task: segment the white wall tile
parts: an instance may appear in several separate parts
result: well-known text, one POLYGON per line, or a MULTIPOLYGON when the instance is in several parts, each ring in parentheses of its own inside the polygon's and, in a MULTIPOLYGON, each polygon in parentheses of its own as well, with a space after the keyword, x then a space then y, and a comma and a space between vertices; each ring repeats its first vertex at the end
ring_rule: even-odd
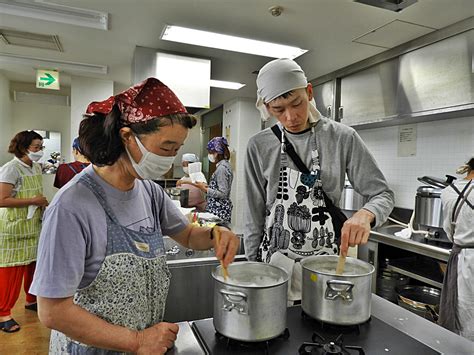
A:
POLYGON ((357 131, 376 159, 390 186, 395 191, 395 206, 413 209, 414 205, 416 189, 422 184, 417 181, 417 177, 428 175, 432 176, 443 177, 447 174, 454 175, 457 168, 474 155, 474 117, 451 119, 421 123, 417 123, 417 145, 416 156, 410 157, 397 157, 398 131, 398 126, 357 131))

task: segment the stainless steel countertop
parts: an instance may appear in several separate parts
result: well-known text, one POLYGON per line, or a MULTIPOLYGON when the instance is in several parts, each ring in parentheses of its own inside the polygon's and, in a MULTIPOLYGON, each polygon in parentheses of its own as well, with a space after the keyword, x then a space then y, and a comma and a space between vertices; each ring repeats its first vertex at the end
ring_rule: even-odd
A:
POLYGON ((450 253, 450 249, 446 249, 439 247, 423 243, 410 239, 405 239, 395 236, 394 233, 403 229, 404 227, 392 224, 386 224, 371 231, 370 240, 374 241, 409 251, 434 258, 439 260, 446 261, 448 260, 450 253))
MULTIPOLYGON (((474 343, 435 324, 409 311, 372 293, 371 314, 389 325, 437 351, 443 354, 470 355, 474 354, 474 343)), ((177 340, 174 348, 166 353, 170 355, 200 355, 204 353, 193 333, 188 322, 178 322, 180 329, 177 340)))
POLYGON ((444 354, 453 355, 474 354, 474 343, 435 324, 405 309, 372 293, 372 307, 371 314, 400 331, 410 336, 428 346, 444 354))

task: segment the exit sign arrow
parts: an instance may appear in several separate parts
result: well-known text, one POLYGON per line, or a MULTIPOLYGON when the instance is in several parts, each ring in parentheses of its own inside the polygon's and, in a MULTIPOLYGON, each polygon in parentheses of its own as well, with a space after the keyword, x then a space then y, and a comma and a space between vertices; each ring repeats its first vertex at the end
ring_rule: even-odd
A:
POLYGON ((50 74, 49 73, 45 73, 45 76, 47 77, 40 77, 41 82, 42 81, 45 81, 45 85, 48 86, 55 82, 55 78, 50 74))

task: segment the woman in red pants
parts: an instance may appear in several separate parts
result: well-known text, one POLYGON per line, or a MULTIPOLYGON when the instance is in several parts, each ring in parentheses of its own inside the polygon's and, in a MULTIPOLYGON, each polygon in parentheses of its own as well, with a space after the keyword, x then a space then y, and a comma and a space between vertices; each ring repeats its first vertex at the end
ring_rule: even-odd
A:
POLYGON ((11 317, 11 310, 18 299, 23 280, 26 297, 26 309, 36 310, 36 297, 28 293, 34 274, 38 240, 40 232, 42 207, 46 206, 48 202, 42 194, 42 175, 41 166, 37 162, 43 155, 43 137, 34 131, 22 131, 11 140, 8 152, 16 156, 0 168, 0 330, 9 333, 18 331, 21 326, 11 317))

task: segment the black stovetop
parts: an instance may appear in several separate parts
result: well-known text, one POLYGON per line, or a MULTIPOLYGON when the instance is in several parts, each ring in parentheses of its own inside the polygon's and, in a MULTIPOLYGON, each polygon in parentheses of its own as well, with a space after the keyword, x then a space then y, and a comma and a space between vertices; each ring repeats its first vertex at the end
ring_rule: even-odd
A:
MULTIPOLYGON (((323 325, 319 322, 302 314, 301 307, 290 307, 287 313, 287 326, 290 334, 289 338, 279 337, 271 340, 267 343, 248 343, 240 344, 234 341, 229 342, 225 337, 216 333, 212 319, 197 320, 193 322, 192 328, 207 354, 218 355, 244 354, 251 355, 263 354, 282 355, 298 354, 298 350, 304 342, 312 342, 313 333, 316 332, 328 342, 333 341, 342 333, 344 345, 361 346, 366 354, 379 355, 383 354, 402 355, 414 354, 418 355, 441 354, 373 316, 369 321, 357 327, 336 327, 329 325, 323 325)), ((349 350, 348 354, 360 354, 354 350, 349 350)))

